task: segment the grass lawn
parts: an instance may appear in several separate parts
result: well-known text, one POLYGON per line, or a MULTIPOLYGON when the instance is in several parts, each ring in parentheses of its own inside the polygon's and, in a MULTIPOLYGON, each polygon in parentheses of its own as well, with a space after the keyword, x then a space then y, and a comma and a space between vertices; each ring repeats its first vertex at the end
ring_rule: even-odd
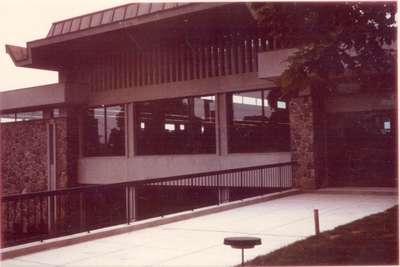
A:
POLYGON ((328 231, 322 233, 297 242, 245 263, 249 266, 282 265, 291 265, 295 266, 302 265, 381 265, 385 264, 398 265, 398 205, 381 213, 374 214, 328 231))

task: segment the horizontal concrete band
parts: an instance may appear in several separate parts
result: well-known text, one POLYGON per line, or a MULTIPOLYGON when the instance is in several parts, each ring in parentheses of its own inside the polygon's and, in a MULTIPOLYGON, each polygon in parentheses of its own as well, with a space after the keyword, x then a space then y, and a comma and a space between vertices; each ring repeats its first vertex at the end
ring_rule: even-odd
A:
POLYGON ((1 256, 2 260, 13 258, 29 254, 76 244, 88 241, 139 230, 147 228, 175 222, 211 214, 241 207, 288 196, 300 193, 301 191, 297 189, 292 189, 276 193, 246 199, 198 209, 191 211, 182 212, 177 214, 173 214, 146 220, 135 222, 129 225, 126 224, 110 227, 94 230, 89 233, 82 233, 46 240, 42 242, 38 242, 1 249, 1 256))

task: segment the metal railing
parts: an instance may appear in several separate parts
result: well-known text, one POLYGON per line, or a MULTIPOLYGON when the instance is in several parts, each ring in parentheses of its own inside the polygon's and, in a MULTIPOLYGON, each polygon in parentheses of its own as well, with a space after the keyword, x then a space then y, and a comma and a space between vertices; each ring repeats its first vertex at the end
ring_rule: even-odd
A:
POLYGON ((6 196, 2 197, 2 247, 6 247, 29 242, 42 240, 101 228, 159 216, 209 206, 289 189, 293 186, 292 175, 292 162, 284 163, 201 173, 153 179, 141 180, 112 184, 79 187, 57 190, 6 196))

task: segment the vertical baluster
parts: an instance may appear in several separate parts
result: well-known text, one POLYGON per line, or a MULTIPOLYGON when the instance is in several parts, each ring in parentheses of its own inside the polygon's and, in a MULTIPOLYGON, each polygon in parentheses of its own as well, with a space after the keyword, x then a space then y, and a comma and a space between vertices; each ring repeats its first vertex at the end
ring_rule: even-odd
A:
POLYGON ((232 74, 238 74, 239 72, 239 67, 238 60, 239 56, 238 49, 238 45, 236 39, 236 33, 232 33, 231 46, 231 52, 232 58, 231 62, 232 68, 232 74))
POLYGON ((200 61, 199 49, 197 45, 194 47, 193 48, 193 58, 192 62, 194 69, 194 79, 199 79, 200 77, 200 65, 199 61, 200 61))
POLYGON ((200 67, 199 65, 200 74, 199 78, 205 78, 206 76, 206 71, 205 54, 205 46, 204 42, 200 42, 199 51, 200 67))
POLYGON ((156 83, 157 74, 158 74, 157 53, 157 48, 155 47, 150 49, 149 48, 150 61, 149 70, 150 68, 149 80, 149 84, 151 85, 156 83))
POLYGON ((118 89, 123 87, 123 82, 122 84, 123 78, 122 60, 122 53, 120 52, 119 51, 116 55, 116 88, 118 89))
POLYGON ((240 38, 238 41, 237 45, 238 59, 237 63, 238 65, 238 73, 242 73, 245 72, 244 65, 245 67, 244 56, 244 49, 243 40, 240 38))
POLYGON ((220 48, 218 43, 218 39, 216 39, 215 38, 213 47, 214 49, 213 57, 214 63, 214 76, 219 76, 220 74, 220 64, 219 60, 220 58, 219 56, 220 52, 220 48))
POLYGON ((138 68, 139 78, 139 85, 141 86, 145 85, 145 78, 144 80, 145 74, 145 62, 143 49, 142 51, 141 49, 138 55, 139 57, 139 64, 138 68))
POLYGON ((39 206, 40 212, 39 210, 40 214, 40 229, 41 237, 41 241, 43 241, 44 229, 45 222, 44 221, 43 204, 43 198, 41 195, 39 198, 40 208, 39 206))
POLYGON ((157 46, 156 51, 157 51, 156 58, 156 76, 155 83, 157 84, 162 83, 163 69, 163 59, 162 55, 161 46, 157 46))
POLYGON ((229 34, 226 39, 225 43, 226 55, 226 61, 225 59, 226 65, 226 72, 225 70, 226 75, 232 75, 232 38, 230 34, 229 34))
POLYGON ((252 41, 253 47, 252 45, 252 50, 253 60, 252 58, 253 66, 253 71, 257 71, 258 69, 258 63, 257 57, 258 59, 259 45, 258 39, 254 34, 252 37, 252 41))
POLYGON ((132 87, 133 85, 132 68, 132 54, 131 50, 127 50, 125 55, 126 57, 126 62, 127 80, 127 87, 132 87))
POLYGON ((182 45, 182 48, 180 52, 181 56, 181 64, 182 70, 181 68, 182 74, 182 80, 185 81, 189 79, 188 76, 188 60, 187 45, 183 44, 185 45, 182 45))
POLYGON ((209 43, 206 50, 206 56, 208 72, 207 73, 207 77, 213 77, 214 73, 213 68, 213 57, 212 50, 213 52, 212 44, 209 43))
POLYGON ((144 53, 145 71, 145 75, 144 79, 145 81, 145 85, 149 85, 151 84, 152 72, 152 52, 150 49, 146 49, 144 53))
POLYGON ((107 59, 106 55, 101 55, 100 60, 100 76, 101 82, 100 80, 101 86, 100 84, 101 89, 99 90, 103 91, 106 90, 108 86, 107 83, 107 77, 108 73, 107 64, 107 59))
POLYGON ((128 55, 126 51, 125 50, 122 54, 123 62, 124 79, 123 80, 123 88, 127 88, 129 84, 129 80, 128 73, 129 75, 128 66, 128 55))
POLYGON ((170 77, 169 81, 172 82, 176 81, 176 66, 175 51, 175 47, 170 47, 169 50, 168 57, 169 63, 170 77))
POLYGON ((116 83, 117 79, 116 62, 116 56, 117 55, 113 54, 111 56, 111 84, 110 89, 115 89, 117 85, 116 83))
POLYGON ((135 87, 137 86, 136 79, 136 67, 137 69, 136 60, 136 51, 132 49, 130 49, 129 52, 130 57, 129 58, 129 62, 131 74, 131 86, 135 87))
POLYGON ((225 76, 227 72, 227 68, 226 64, 227 60, 227 50, 225 44, 225 38, 223 38, 220 42, 220 53, 221 51, 220 58, 220 74, 221 76, 225 76))

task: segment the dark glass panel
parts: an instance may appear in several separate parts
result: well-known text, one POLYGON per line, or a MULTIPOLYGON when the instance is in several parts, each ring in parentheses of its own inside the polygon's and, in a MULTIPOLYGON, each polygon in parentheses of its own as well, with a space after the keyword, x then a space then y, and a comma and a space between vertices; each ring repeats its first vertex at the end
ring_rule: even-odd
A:
POLYGON ((85 124, 86 128, 85 133, 85 140, 86 156, 93 156, 102 155, 105 150, 105 120, 104 107, 99 107, 97 108, 89 108, 87 112, 87 118, 85 124))
POLYGON ((0 122, 2 123, 15 122, 15 115, 17 114, 13 113, 9 113, 11 114, 1 114, 0 117, 0 122))
POLYGON ((85 126, 85 156, 121 156, 125 154, 125 113, 123 105, 119 105, 115 106, 103 107, 88 108, 85 126))
POLYGON ((17 121, 25 121, 36 120, 43 119, 43 112, 41 111, 33 111, 29 112, 23 112, 17 113, 16 118, 17 121))
POLYGON ((233 94, 232 98, 233 104, 233 117, 235 122, 257 122, 261 120, 262 114, 262 99, 261 90, 256 92, 252 92, 238 93, 233 94))
POLYGON ((193 144, 192 153, 213 153, 216 151, 215 120, 215 96, 206 96, 204 97, 195 97, 193 101, 194 101, 194 108, 192 126, 192 140, 193 144))
POLYGON ((136 121, 135 123, 137 135, 136 140, 137 153, 142 155, 159 154, 182 154, 205 153, 211 153, 215 152, 215 105, 213 97, 207 97, 208 99, 199 97, 195 98, 186 98, 162 100, 139 103, 135 103, 136 121))
POLYGON ((107 126, 106 130, 107 136, 108 151, 110 155, 125 155, 125 113, 124 108, 121 104, 121 106, 116 106, 106 107, 106 114, 107 126))
POLYGON ((231 114, 229 146, 230 152, 262 152, 285 151, 289 151, 289 145, 290 141, 289 136, 288 113, 286 102, 280 99, 281 95, 279 90, 260 90, 256 91, 231 94, 229 106, 231 110, 227 112, 231 114))

